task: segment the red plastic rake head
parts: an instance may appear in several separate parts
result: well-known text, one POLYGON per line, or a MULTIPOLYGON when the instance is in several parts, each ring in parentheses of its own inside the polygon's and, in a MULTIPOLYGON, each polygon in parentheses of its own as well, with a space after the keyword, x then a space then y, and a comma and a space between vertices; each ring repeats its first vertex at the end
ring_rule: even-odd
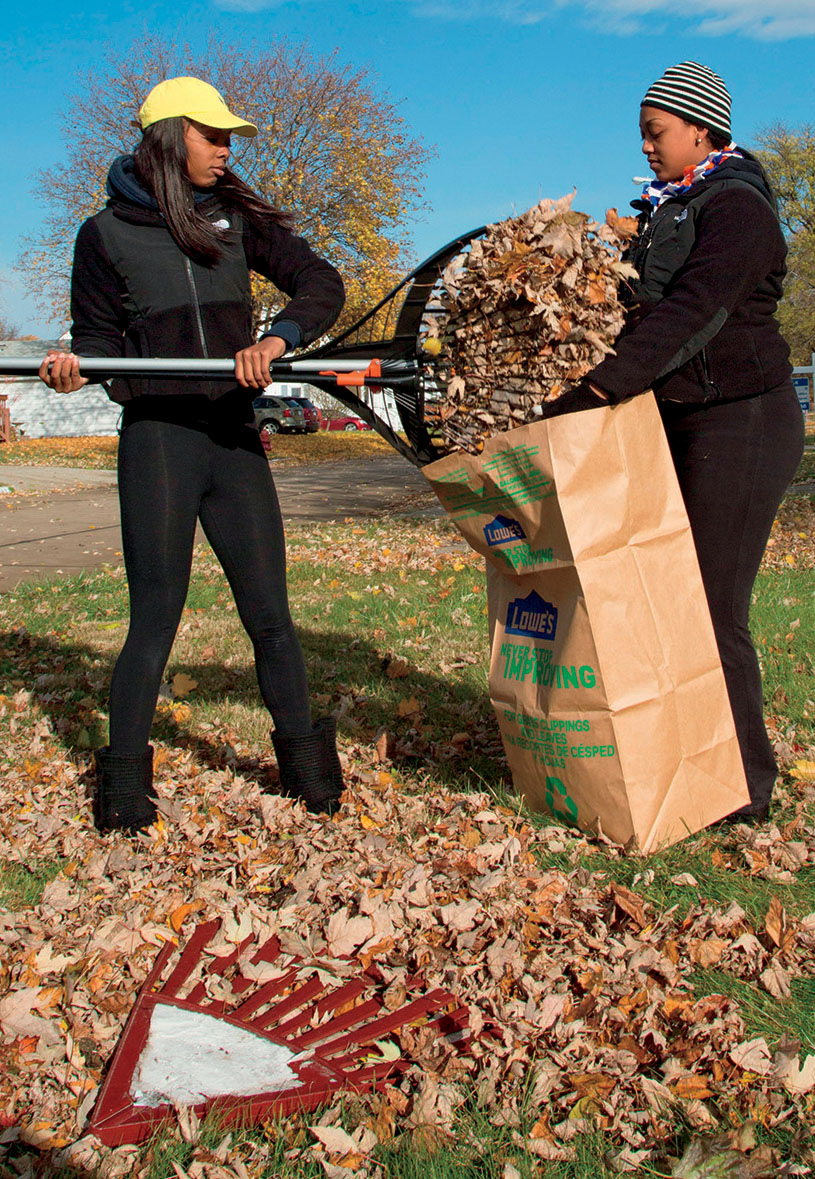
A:
POLYGON ((235 964, 246 960, 253 940, 250 935, 230 954, 203 962, 207 946, 221 929, 218 920, 198 926, 163 984, 160 980, 176 948, 171 942, 162 949, 134 1004, 86 1129, 109 1146, 141 1142, 174 1116, 174 1105, 191 1105, 199 1118, 212 1111, 224 1125, 237 1120, 245 1124, 319 1105, 340 1090, 368 1091, 411 1063, 381 1041, 409 1024, 420 1022, 452 1040, 462 1040, 468 1014, 451 993, 436 989, 388 1013, 383 1003, 383 983, 363 967, 347 982, 335 980, 318 965, 284 953, 276 937, 262 944, 248 960, 256 973, 274 975, 262 983, 246 977, 235 964), (229 975, 228 998, 212 998, 212 992, 223 992, 229 975))

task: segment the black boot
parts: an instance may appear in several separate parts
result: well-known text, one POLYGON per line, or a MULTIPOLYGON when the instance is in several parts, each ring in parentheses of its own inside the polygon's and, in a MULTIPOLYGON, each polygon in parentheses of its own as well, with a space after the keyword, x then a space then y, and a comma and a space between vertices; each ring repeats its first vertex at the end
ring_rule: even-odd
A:
POLYGON ((336 747, 336 723, 332 716, 315 721, 310 732, 295 736, 285 736, 273 731, 271 737, 279 768, 281 792, 291 797, 301 799, 309 811, 334 813, 344 787, 341 768, 336 747))
POLYGON ((745 823, 749 825, 760 825, 767 821, 769 816, 769 803, 763 804, 750 803, 742 807, 710 825, 712 827, 718 827, 726 825, 734 825, 740 823, 745 823))
POLYGON ((157 813, 155 803, 149 796, 152 790, 153 749, 151 745, 142 755, 115 755, 111 753, 110 746, 95 751, 97 783, 93 806, 94 821, 98 831, 121 830, 135 831, 148 826, 155 821, 157 813))

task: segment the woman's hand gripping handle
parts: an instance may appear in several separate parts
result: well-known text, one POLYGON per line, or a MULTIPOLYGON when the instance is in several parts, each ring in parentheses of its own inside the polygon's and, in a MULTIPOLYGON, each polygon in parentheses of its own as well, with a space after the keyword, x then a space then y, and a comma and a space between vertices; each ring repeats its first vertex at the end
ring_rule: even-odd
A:
POLYGON ((40 379, 52 390, 59 393, 69 393, 77 391, 88 384, 88 379, 80 376, 80 358, 72 353, 65 353, 52 350, 48 352, 38 372, 40 379))
POLYGON ((271 382, 270 364, 274 361, 282 357, 288 346, 285 340, 276 336, 268 336, 249 347, 238 352, 235 357, 235 376, 238 383, 245 387, 263 389, 271 382))

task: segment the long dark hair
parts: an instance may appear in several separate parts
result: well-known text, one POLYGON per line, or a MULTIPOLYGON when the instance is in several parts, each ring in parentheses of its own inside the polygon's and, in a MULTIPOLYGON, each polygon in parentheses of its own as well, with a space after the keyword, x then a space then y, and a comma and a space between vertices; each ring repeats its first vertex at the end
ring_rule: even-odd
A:
POLYGON ((731 137, 708 129, 708 136, 714 151, 723 151, 728 146, 731 141, 731 137))
MULTIPOLYGON (((183 116, 159 120, 147 128, 134 152, 134 165, 137 180, 155 199, 173 237, 181 250, 195 261, 208 266, 214 265, 222 256, 221 244, 230 232, 215 228, 212 222, 199 212, 194 199, 194 189, 187 175, 183 116)), ((289 217, 256 194, 231 170, 227 169, 210 191, 225 207, 237 210, 261 229, 265 224, 289 225, 289 217)))

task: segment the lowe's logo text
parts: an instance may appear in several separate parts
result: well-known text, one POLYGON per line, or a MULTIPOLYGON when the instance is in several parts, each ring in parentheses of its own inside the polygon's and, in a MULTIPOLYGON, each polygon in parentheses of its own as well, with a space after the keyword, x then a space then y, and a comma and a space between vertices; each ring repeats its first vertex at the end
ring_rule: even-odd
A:
POLYGON ((554 641, 556 632, 558 612, 556 607, 542 599, 534 589, 526 598, 516 599, 509 604, 505 629, 506 633, 526 636, 547 641, 554 641))
POLYGON ((491 523, 485 526, 483 530, 487 542, 490 547, 500 546, 514 540, 525 539, 526 535, 521 525, 518 521, 503 515, 498 515, 491 523))

